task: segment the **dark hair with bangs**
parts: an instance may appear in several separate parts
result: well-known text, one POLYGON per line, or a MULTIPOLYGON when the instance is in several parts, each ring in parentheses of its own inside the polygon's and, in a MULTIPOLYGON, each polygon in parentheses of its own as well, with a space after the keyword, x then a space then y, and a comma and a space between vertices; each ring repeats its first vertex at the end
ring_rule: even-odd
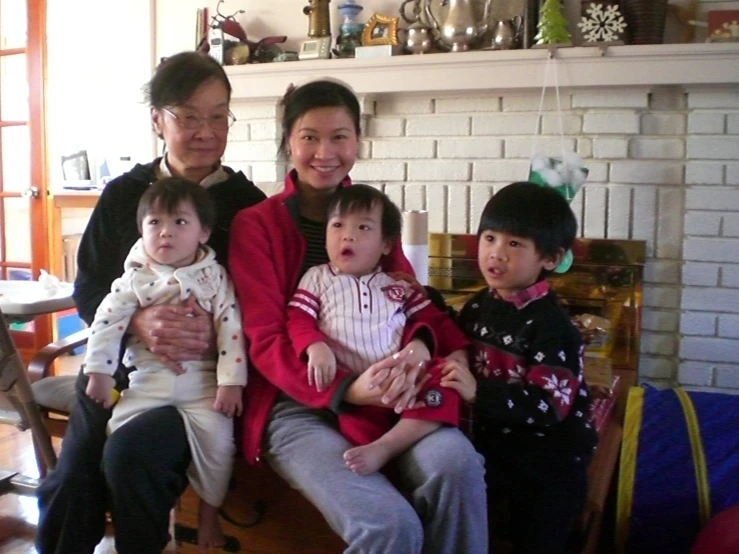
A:
POLYGON ((539 254, 543 256, 556 256, 560 251, 571 248, 577 233, 577 221, 566 199, 553 188, 528 182, 517 182, 503 188, 494 195, 485 206, 477 233, 478 238, 486 231, 497 231, 532 240, 539 254))
POLYGON ((229 79, 222 66, 212 56, 196 51, 184 51, 164 59, 157 68, 152 78, 143 88, 144 96, 150 107, 159 109, 169 106, 176 106, 185 104, 202 84, 213 79, 222 82, 226 89, 230 101, 232 89, 229 79))
POLYGON ((354 92, 341 83, 329 80, 315 80, 302 85, 296 88, 292 87, 285 94, 281 102, 284 109, 282 120, 282 135, 279 147, 279 152, 285 154, 290 136, 296 122, 304 115, 313 109, 331 107, 342 107, 346 109, 352 120, 357 137, 361 135, 361 127, 360 123, 361 113, 359 102, 354 92))
POLYGON ((347 187, 339 187, 333 195, 327 210, 329 218, 335 213, 343 215, 364 211, 368 212, 378 205, 382 207, 382 233, 383 239, 393 241, 399 239, 401 235, 402 221, 400 210, 385 194, 371 186, 363 184, 355 184, 347 187))
POLYGON ((153 182, 139 200, 137 212, 137 222, 140 234, 142 230, 142 223, 146 215, 157 209, 169 214, 173 214, 182 202, 189 202, 193 205, 202 227, 212 231, 215 220, 215 205, 210 195, 204 187, 190 180, 176 177, 166 177, 153 182))

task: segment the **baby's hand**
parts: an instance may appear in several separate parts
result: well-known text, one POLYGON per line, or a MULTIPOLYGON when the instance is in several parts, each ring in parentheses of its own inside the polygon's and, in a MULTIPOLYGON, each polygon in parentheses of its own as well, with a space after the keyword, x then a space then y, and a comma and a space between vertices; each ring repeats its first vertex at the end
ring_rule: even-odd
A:
POLYGON ((95 373, 90 373, 87 387, 86 388, 86 393, 91 399, 100 404, 106 409, 111 408, 117 399, 117 394, 114 396, 114 389, 115 381, 113 377, 107 374, 95 373))
POLYGON ((309 385, 315 385, 319 392, 324 390, 334 379, 336 375, 336 359, 330 347, 324 342, 317 342, 310 345, 306 351, 308 355, 308 379, 309 385))
POLYGON ((218 386, 216 396, 213 407, 216 411, 220 412, 229 417, 240 416, 243 408, 243 387, 238 385, 230 385, 228 386, 218 386))
POLYGON ((450 355, 446 360, 441 369, 442 377, 440 382, 441 386, 456 390, 465 401, 469 403, 474 403, 476 399, 477 387, 477 382, 474 376, 469 369, 466 360, 450 355))

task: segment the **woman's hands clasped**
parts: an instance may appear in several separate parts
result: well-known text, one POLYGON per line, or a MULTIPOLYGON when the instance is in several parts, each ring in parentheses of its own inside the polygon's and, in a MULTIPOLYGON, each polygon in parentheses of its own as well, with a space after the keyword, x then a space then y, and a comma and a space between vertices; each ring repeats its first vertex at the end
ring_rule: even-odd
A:
POLYGON ((425 369, 430 358, 429 350, 421 340, 413 340, 407 346, 397 353, 373 365, 358 377, 356 381, 348 388, 345 401, 357 405, 370 405, 392 407, 397 414, 407 409, 416 409, 424 406, 423 402, 417 400, 417 396, 424 385, 430 378, 425 369))
POLYGON ((177 374, 184 373, 180 362, 206 359, 216 355, 215 342, 216 333, 213 325, 212 316, 198 305, 194 297, 190 297, 181 305, 156 305, 138 310, 131 320, 129 331, 141 339, 152 352, 160 357, 161 361, 177 374))

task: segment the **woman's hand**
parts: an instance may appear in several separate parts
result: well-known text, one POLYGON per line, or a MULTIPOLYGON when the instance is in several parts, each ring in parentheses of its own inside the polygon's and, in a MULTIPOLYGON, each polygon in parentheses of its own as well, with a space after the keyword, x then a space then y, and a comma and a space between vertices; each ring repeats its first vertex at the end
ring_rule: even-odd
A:
POLYGON ((138 310, 133 317, 128 331, 140 338, 153 353, 158 355, 163 363, 179 374, 184 373, 178 362, 205 359, 215 354, 215 331, 212 320, 212 316, 198 305, 194 297, 190 297, 181 305, 157 305, 138 310))
POLYGON ((421 340, 413 340, 399 352, 373 365, 366 371, 348 388, 345 401, 353 404, 392 407, 398 414, 407 409, 423 407, 423 402, 417 401, 416 396, 430 377, 426 372, 426 364, 430 358, 429 350, 421 340))

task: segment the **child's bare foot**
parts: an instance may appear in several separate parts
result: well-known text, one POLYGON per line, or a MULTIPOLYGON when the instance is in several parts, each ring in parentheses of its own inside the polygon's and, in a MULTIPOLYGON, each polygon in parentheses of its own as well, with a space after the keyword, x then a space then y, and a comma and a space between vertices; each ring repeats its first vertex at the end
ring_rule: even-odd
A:
POLYGON ((198 540, 199 549, 202 554, 207 554, 213 549, 217 549, 221 547, 225 544, 226 540, 222 530, 218 516, 218 508, 200 500, 199 517, 198 540))
POLYGON ((354 472, 360 475, 366 475, 377 471, 383 467, 389 460, 392 456, 392 450, 386 445, 377 441, 367 445, 351 448, 344 453, 344 459, 348 467, 354 472))

